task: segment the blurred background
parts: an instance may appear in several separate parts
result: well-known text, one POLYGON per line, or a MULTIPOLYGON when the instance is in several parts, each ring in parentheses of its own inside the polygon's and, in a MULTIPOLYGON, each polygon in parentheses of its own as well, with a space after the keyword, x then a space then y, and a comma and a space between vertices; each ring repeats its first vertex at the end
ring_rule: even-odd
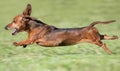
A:
POLYGON ((90 24, 91 22, 96 21, 116 20, 116 22, 111 24, 105 25, 96 25, 100 32, 104 34, 105 33, 109 35, 115 35, 120 36, 120 20, 119 22, 120 16, 120 0, 8 0, 1 0, 0 3, 0 70, 3 71, 120 71, 120 43, 120 39, 111 41, 106 40, 104 41, 114 54, 110 55, 104 52, 104 50, 99 47, 98 46, 87 43, 81 43, 76 45, 70 46, 52 48, 44 47, 36 45, 37 44, 30 45, 26 48, 25 49, 21 47, 15 47, 15 46, 11 44, 16 41, 21 41, 27 38, 27 33, 23 32, 20 33, 15 36, 10 35, 13 30, 6 31, 5 28, 4 30, 5 25, 9 24, 15 16, 22 13, 28 3, 32 4, 32 14, 31 16, 35 17, 49 25, 53 25, 60 28, 72 28, 86 26, 90 24))

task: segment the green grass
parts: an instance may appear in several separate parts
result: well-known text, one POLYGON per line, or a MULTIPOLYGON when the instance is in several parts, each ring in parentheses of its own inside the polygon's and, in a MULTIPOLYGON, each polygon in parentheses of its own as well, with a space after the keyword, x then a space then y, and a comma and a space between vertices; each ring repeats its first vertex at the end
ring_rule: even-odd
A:
POLYGON ((23 32, 24 33, 20 33, 15 36, 11 36, 11 31, 8 31, 4 30, 4 26, 11 22, 13 17, 17 15, 18 14, 22 13, 27 3, 31 3, 32 5, 32 16, 37 18, 50 25, 53 25, 57 27, 69 28, 72 27, 80 27, 85 26, 89 24, 94 21, 101 21, 114 19, 118 21, 114 23, 107 25, 96 25, 96 26, 102 34, 106 33, 109 35, 116 35, 120 38, 120 23, 119 19, 120 13, 120 0, 13 0, 7 1, 9 0, 4 0, 0 2, 0 53, 0 71, 120 71, 120 40, 109 41, 107 40, 103 41, 108 44, 106 45, 116 54, 109 55, 101 48, 95 45, 90 44, 86 43, 81 43, 76 45, 64 47, 60 47, 52 48, 39 46, 35 44, 31 45, 30 44, 27 48, 17 47, 13 46, 12 43, 16 41, 21 41, 27 38, 27 34, 23 32))

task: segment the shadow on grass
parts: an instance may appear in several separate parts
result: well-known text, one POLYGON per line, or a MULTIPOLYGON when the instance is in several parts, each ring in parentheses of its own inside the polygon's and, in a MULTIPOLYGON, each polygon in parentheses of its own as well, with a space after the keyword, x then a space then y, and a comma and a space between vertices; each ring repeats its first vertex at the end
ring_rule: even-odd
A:
MULTIPOLYGON (((71 47, 70 52, 68 49, 67 51, 65 47, 65 50, 64 48, 56 50, 55 48, 55 51, 52 47, 53 50, 49 49, 51 50, 47 49, 45 49, 45 53, 43 50, 41 53, 46 56, 52 56, 57 55, 58 56, 71 55, 109 55, 109 54, 106 53, 103 49, 99 48, 90 48, 84 47, 86 48, 80 47, 78 47, 73 49, 73 47, 71 47), (63 49, 64 49, 64 50, 63 51, 63 49), (75 50, 74 51, 74 49, 75 49, 75 50)), ((116 55, 120 54, 120 46, 116 47, 113 51, 112 49, 113 54, 110 55, 115 55, 116 55)), ((61 48, 61 47, 60 46, 60 48, 61 48)))
MULTIPOLYGON (((57 55, 57 56, 64 56, 64 55, 88 55, 89 54, 95 55, 95 54, 102 54, 101 51, 95 50, 94 49, 81 48, 81 47, 75 48, 75 50, 72 49, 73 47, 71 47, 70 51, 65 48, 65 49, 63 48, 62 49, 59 49, 57 50, 56 49, 55 50, 53 49, 53 50, 50 49, 50 50, 49 49, 45 49, 40 52, 44 55, 46 56, 54 56, 55 55, 55 56, 57 55), (63 50, 64 49, 64 50, 63 50)), ((61 47, 60 47, 61 48, 61 47)))

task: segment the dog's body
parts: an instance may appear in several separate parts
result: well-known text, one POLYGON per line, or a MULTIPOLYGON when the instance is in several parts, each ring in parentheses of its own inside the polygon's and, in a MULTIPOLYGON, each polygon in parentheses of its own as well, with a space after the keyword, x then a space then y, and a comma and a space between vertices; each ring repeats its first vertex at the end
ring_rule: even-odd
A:
POLYGON ((14 42, 14 45, 19 46, 23 46, 25 47, 30 44, 36 43, 42 46, 50 47, 57 46, 63 46, 72 45, 82 42, 87 42, 95 44, 103 48, 106 52, 110 54, 112 53, 101 40, 108 39, 112 40, 115 39, 119 38, 117 36, 113 36, 101 35, 98 31, 94 26, 94 25, 99 24, 108 24, 114 22, 115 20, 108 21, 102 22, 99 21, 91 23, 90 25, 85 27, 79 28, 57 28, 53 26, 48 25, 32 17, 30 17, 31 11, 31 6, 29 3, 26 8, 23 13, 24 14, 19 15, 14 18, 12 23, 9 24, 4 28, 8 30, 9 29, 13 28, 16 30, 11 34, 13 35, 17 34, 19 32, 26 31, 28 34, 28 39, 24 41, 20 42, 14 42))

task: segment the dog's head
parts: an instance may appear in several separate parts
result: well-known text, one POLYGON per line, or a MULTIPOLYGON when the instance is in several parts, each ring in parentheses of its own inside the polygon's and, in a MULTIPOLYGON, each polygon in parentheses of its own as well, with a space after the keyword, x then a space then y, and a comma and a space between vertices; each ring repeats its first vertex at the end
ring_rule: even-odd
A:
POLYGON ((26 27, 26 23, 29 21, 29 17, 31 14, 31 9, 32 11, 31 6, 32 5, 28 4, 27 5, 25 9, 22 14, 18 15, 12 19, 14 20, 9 24, 5 26, 5 27, 6 30, 13 29, 15 30, 12 32, 12 35, 14 35, 22 31, 25 31, 27 26, 26 27))

